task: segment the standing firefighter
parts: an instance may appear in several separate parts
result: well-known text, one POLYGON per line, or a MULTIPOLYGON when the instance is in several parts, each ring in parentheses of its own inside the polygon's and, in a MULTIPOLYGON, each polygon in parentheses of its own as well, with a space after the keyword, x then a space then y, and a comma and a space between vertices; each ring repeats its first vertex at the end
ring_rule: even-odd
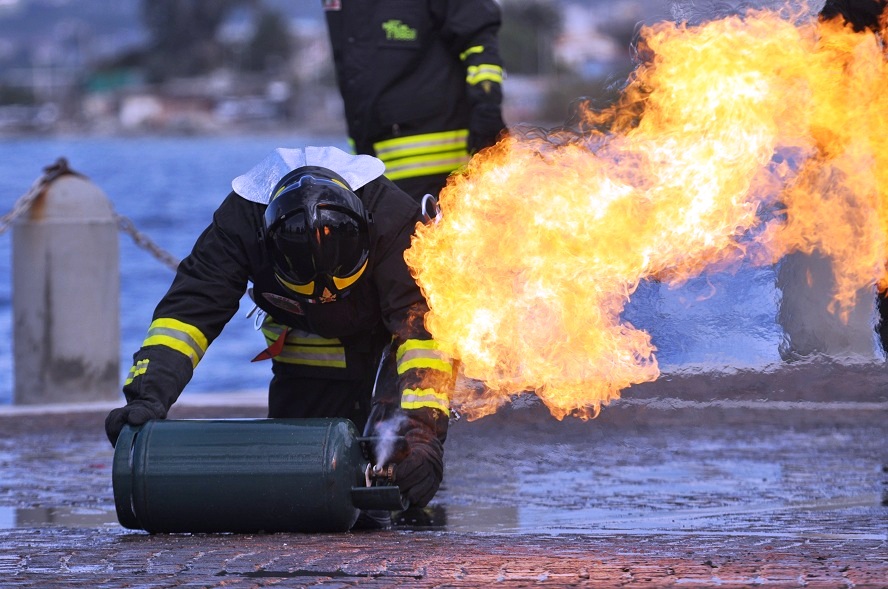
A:
POLYGON ((375 155, 385 162, 388 177, 418 201, 426 194, 437 196, 449 174, 466 163, 472 153, 493 144, 505 127, 501 114, 503 69, 498 51, 499 7, 495 0, 418 0, 408 2, 388 0, 323 0, 339 88, 343 99, 348 131, 356 153, 375 155))
POLYGON ((450 392, 455 378, 452 361, 440 353, 422 322, 427 305, 403 258, 415 226, 421 219, 420 206, 383 176, 384 166, 376 157, 351 155, 332 147, 276 150, 247 173, 234 179, 230 193, 177 271, 171 287, 156 307, 151 326, 122 389, 128 404, 109 413, 105 430, 113 445, 125 424, 140 425, 151 419, 164 419, 207 349, 236 311, 249 280, 256 305, 265 313, 262 328, 268 347, 253 360, 271 359, 272 373, 268 396, 269 418, 344 417, 374 435, 381 423, 394 424, 410 445, 409 455, 395 467, 395 480, 413 506, 424 507, 436 493, 443 476, 443 445, 447 430, 450 392))

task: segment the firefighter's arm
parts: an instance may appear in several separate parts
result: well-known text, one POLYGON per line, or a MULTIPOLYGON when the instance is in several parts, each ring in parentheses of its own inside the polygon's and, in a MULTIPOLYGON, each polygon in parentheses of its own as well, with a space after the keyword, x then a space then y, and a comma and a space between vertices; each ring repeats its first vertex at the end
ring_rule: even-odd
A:
POLYGON ((423 324, 428 306, 404 259, 404 251, 409 247, 414 228, 420 217, 418 207, 405 196, 411 207, 408 214, 391 211, 384 217, 388 223, 378 243, 374 279, 377 285, 383 319, 388 331, 393 334, 392 354, 397 378, 386 393, 388 403, 399 417, 397 433, 406 437, 411 452, 395 467, 396 482, 412 505, 423 507, 432 499, 443 478, 443 446, 447 433, 451 392, 456 375, 453 361, 441 351, 423 324))
POLYGON ((474 153, 495 143, 505 128, 501 110, 502 98, 503 64, 499 54, 498 35, 501 22, 500 8, 494 0, 450 0, 447 4, 445 37, 449 38, 454 51, 464 66, 466 73, 466 93, 471 106, 469 129, 469 152, 474 153))
POLYGON ((128 404, 110 412, 106 419, 105 430, 113 446, 125 424, 140 425, 152 419, 163 419, 186 385, 210 344, 237 310, 246 285, 248 273, 247 244, 255 235, 249 227, 256 206, 234 195, 225 201, 216 212, 213 222, 198 239, 191 253, 179 266, 171 287, 156 307, 153 320, 139 350, 134 354, 132 366, 122 388, 128 404))
POLYGON ((443 444, 446 439, 449 420, 450 399, 455 379, 455 369, 453 361, 439 350, 433 339, 408 339, 397 348, 396 361, 401 398, 400 405, 406 416, 399 432, 406 440, 410 451, 406 458, 396 466, 395 480, 411 503, 420 507, 427 505, 437 491, 443 478, 443 444))

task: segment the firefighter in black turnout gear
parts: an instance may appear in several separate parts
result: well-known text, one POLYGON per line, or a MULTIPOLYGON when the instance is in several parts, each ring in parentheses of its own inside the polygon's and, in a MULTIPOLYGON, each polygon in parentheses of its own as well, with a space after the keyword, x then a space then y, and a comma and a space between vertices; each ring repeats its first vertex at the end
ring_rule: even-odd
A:
POLYGON ((419 201, 427 193, 437 197, 449 174, 465 164, 472 153, 494 144, 505 127, 501 114, 503 72, 497 38, 501 20, 499 4, 492 0, 322 0, 331 42, 338 85, 343 99, 348 132, 356 153, 375 155, 386 163, 386 176, 419 201))
POLYGON ((370 436, 381 423, 396 424, 398 433, 406 438, 411 452, 395 468, 395 480, 412 506, 424 507, 436 493, 443 475, 443 446, 447 430, 450 394, 455 377, 452 361, 440 352, 423 323, 426 303, 403 258, 417 222, 422 220, 419 205, 382 175, 385 166, 378 159, 364 155, 351 155, 333 147, 277 150, 245 174, 234 179, 231 192, 214 213, 213 219, 179 267, 170 289, 157 305, 149 330, 122 389, 128 404, 109 413, 105 431, 114 445, 124 424, 140 425, 151 419, 164 419, 193 374, 204 353, 235 313, 250 281, 255 304, 264 312, 262 327, 267 346, 255 359, 271 359, 272 373, 268 396, 269 418, 345 417, 370 436))

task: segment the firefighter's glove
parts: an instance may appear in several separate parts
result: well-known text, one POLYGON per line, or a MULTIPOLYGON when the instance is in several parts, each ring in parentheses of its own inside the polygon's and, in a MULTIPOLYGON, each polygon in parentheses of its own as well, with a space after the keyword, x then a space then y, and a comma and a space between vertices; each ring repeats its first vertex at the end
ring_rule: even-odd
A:
POLYGON ((491 103, 479 103, 473 107, 470 117, 469 127, 468 148, 471 155, 481 150, 495 144, 500 134, 505 128, 499 105, 491 103))
POLYGON ((417 427, 407 431, 404 436, 409 446, 409 454, 395 468, 395 482, 405 497, 409 500, 411 506, 424 507, 431 501, 440 486, 443 476, 443 446, 441 442, 433 433, 422 427, 417 427))
POLYGON ((167 414, 167 410, 159 400, 135 399, 123 407, 117 408, 111 411, 106 418, 105 423, 106 436, 114 447, 125 424, 139 426, 153 419, 164 419, 167 414))

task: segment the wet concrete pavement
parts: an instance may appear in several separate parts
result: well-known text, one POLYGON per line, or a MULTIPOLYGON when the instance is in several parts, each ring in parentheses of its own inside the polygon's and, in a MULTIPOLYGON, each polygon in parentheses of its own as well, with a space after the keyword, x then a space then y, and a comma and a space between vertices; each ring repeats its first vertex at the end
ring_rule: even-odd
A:
MULTIPOLYGON (((773 377, 734 375, 731 379, 675 378, 631 389, 593 421, 554 420, 542 406, 526 403, 478 421, 454 423, 446 447, 447 468, 444 486, 427 511, 404 515, 391 531, 338 534, 154 535, 122 528, 115 519, 111 481, 111 451, 101 427, 107 407, 8 408, 0 412, 0 587, 373 587, 674 586, 888 587, 888 396, 871 386, 829 395, 848 375, 847 370, 837 377, 814 373, 773 377)), ((186 404, 187 394, 169 417, 262 417, 261 396, 222 406, 186 404)))

